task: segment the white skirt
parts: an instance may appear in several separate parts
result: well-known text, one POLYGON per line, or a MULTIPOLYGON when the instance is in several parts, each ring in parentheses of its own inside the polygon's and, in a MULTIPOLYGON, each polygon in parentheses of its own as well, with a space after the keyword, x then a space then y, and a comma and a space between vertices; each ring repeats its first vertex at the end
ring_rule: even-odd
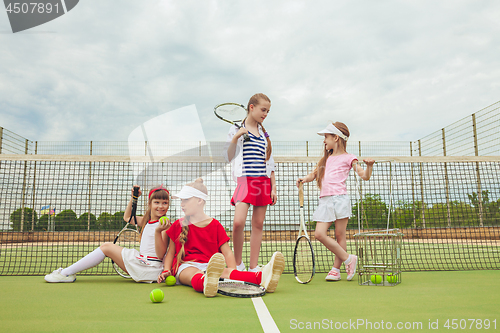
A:
POLYGON ((135 249, 122 248, 122 256, 126 270, 133 280, 137 282, 142 282, 151 283, 156 282, 158 277, 163 270, 163 263, 160 261, 146 260, 140 259, 140 253, 135 249))
POLYGON ((332 222, 338 219, 349 218, 351 217, 351 209, 350 199, 348 195, 334 195, 328 196, 320 197, 318 207, 313 215, 313 221, 322 222, 332 222))

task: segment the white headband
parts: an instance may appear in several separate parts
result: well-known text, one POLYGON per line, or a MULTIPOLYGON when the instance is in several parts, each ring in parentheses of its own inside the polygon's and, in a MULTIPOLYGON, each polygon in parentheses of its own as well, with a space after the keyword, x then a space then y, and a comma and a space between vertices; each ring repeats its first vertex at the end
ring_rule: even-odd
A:
POLYGON ((174 195, 173 196, 174 199, 188 199, 192 197, 196 197, 202 199, 206 201, 208 197, 208 195, 190 186, 183 186, 183 187, 180 192, 174 195))
POLYGON ((319 132, 318 131, 318 135, 322 135, 323 136, 326 134, 333 134, 337 135, 341 138, 345 140, 347 142, 349 137, 344 134, 336 127, 331 123, 330 123, 325 129, 319 132))

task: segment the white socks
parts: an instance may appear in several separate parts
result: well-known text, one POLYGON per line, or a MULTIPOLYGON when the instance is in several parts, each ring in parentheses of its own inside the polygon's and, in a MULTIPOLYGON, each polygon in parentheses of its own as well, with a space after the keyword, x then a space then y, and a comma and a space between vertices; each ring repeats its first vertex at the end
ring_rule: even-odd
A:
POLYGON ((242 262, 238 265, 237 265, 236 269, 239 271, 246 271, 246 268, 243 262, 242 262))
POLYGON ((87 255, 72 265, 62 270, 61 273, 63 275, 69 276, 90 268, 94 267, 103 261, 106 257, 99 247, 92 252, 87 255))
POLYGON ((344 262, 344 265, 348 265, 351 261, 352 256, 350 253, 348 258, 348 260, 347 258, 344 262))

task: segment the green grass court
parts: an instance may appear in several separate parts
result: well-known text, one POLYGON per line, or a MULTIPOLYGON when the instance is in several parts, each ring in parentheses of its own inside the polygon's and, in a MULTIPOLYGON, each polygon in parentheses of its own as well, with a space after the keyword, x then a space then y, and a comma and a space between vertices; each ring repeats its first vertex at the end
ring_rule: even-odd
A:
MULTIPOLYGON (((284 274, 275 293, 265 295, 263 299, 280 332, 311 331, 378 331, 391 325, 391 329, 411 332, 446 331, 498 331, 500 327, 500 270, 484 270, 478 271, 435 272, 403 272, 402 283, 394 287, 359 286, 356 279, 346 282, 344 273, 340 282, 325 282, 323 273, 317 274, 310 284, 302 285, 296 282, 293 274, 284 274), (429 324, 438 321, 438 330, 429 330, 429 324), (457 325, 458 329, 452 329, 452 323, 457 325), (449 330, 444 326, 448 320, 449 330)), ((187 286, 168 287, 164 285, 135 283, 117 276, 78 276, 76 283, 48 284, 39 276, 1 276, 0 281, 1 296, 0 319, 2 332, 233 332, 263 332, 262 327, 251 299, 241 299, 219 296, 209 299, 187 286), (149 292, 158 286, 165 292, 165 299, 162 303, 152 304, 149 299, 149 292)))
MULTIPOLYGON (((445 243, 427 243, 409 240, 411 241, 403 241, 401 248, 402 254, 402 268, 403 272, 412 271, 456 270, 457 268, 465 270, 484 269, 499 269, 499 264, 497 259, 500 255, 500 247, 497 241, 493 241, 473 243, 472 242, 464 243, 459 240, 445 243)), ((101 243, 89 243, 77 245, 69 244, 34 244, 4 244, 0 249, 0 274, 5 275, 44 275, 59 267, 67 267, 98 247, 101 243)), ((276 251, 282 252, 288 262, 285 273, 293 273, 292 261, 295 241, 284 241, 282 242, 263 242, 261 250, 261 264, 267 264, 266 260, 276 251)), ((312 241, 317 261, 316 270, 320 272, 327 272, 333 264, 334 257, 320 242, 312 241)), ((115 274, 108 259, 107 261, 93 268, 81 273, 86 275, 105 274, 115 274)), ((348 241, 347 247, 349 253, 356 253, 354 241, 348 241)), ((244 246, 244 258, 249 256, 249 245, 247 241, 244 246)))

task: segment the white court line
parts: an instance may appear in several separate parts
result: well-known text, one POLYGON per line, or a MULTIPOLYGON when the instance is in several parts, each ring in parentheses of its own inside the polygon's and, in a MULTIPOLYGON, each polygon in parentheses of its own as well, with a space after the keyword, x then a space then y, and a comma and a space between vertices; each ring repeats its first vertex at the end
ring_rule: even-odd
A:
POLYGON ((251 298, 253 303, 259 319, 264 332, 265 333, 269 333, 280 332, 272 317, 263 300, 260 296, 255 298, 251 298))

